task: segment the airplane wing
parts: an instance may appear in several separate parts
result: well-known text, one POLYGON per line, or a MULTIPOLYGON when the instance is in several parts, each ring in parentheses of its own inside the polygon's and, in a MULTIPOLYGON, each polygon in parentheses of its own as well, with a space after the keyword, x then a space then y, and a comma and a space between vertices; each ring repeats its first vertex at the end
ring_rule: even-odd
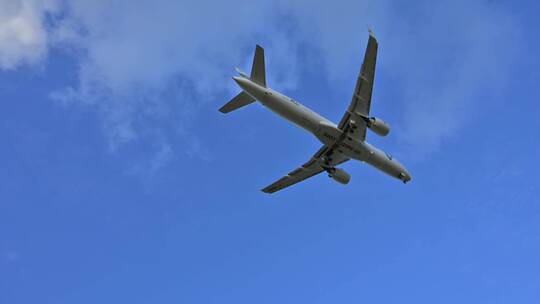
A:
POLYGON ((369 38, 364 60, 362 64, 350 105, 341 120, 338 126, 339 129, 348 131, 351 136, 356 137, 358 136, 362 141, 365 140, 367 124, 364 118, 369 115, 371 101, 375 72, 378 43, 372 31, 369 29, 369 38), (355 127, 348 128, 353 125, 355 127))
POLYGON ((350 159, 332 147, 324 146, 316 152, 309 161, 272 184, 261 190, 266 193, 273 193, 295 184, 318 174, 326 170, 320 164, 325 162, 320 160, 325 157, 328 162, 327 165, 331 167, 341 164, 349 160, 350 159))

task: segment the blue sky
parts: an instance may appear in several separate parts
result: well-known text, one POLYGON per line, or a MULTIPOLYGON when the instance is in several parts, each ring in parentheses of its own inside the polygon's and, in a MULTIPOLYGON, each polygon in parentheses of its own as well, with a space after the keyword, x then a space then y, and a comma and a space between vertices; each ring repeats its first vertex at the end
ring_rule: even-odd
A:
POLYGON ((540 160, 539 41, 538 5, 533 1, 413 1, 337 1, 330 7, 326 1, 169 1, 9 0, 0 3, 0 135, 4 142, 0 151, 0 303, 359 303, 538 303, 540 299, 540 220, 538 164, 540 160), (363 164, 350 162, 343 166, 353 177, 345 188, 322 175, 271 196, 259 190, 307 160, 320 147, 316 139, 256 104, 225 116, 216 110, 239 91, 231 78, 237 65, 248 71, 255 43, 265 45, 269 86, 294 98, 333 121, 338 121, 348 104, 367 41, 367 24, 371 24, 381 44, 371 113, 388 121, 394 128, 386 139, 368 133, 368 140, 402 160, 414 177, 406 186, 363 164))

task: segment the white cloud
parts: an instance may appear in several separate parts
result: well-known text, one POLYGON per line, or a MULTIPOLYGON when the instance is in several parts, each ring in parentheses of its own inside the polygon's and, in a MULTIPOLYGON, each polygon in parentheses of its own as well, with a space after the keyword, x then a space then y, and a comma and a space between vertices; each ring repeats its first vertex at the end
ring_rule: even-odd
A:
MULTIPOLYGON (((232 84, 228 80, 235 64, 243 62, 247 51, 251 52, 255 42, 254 35, 266 33, 263 28, 269 6, 255 3, 251 1, 235 0, 226 2, 202 1, 188 4, 172 1, 76 1, 70 1, 67 15, 58 28, 56 38, 59 43, 73 47, 80 51, 79 85, 53 94, 53 98, 63 100, 77 100, 97 107, 104 115, 104 126, 112 148, 116 148, 140 136, 141 132, 138 126, 144 121, 154 120, 156 110, 160 113, 178 111, 185 121, 189 115, 187 109, 197 106, 201 100, 209 101, 232 84)), ((269 44, 269 48, 279 49, 288 47, 290 42, 269 44)), ((178 120, 178 128, 182 128, 182 120, 178 120)), ((281 60, 290 61, 285 55, 281 60)))
POLYGON ((48 34, 45 28, 44 21, 45 15, 52 12, 57 8, 56 1, 50 0, 5 0, 0 2, 0 69, 12 69, 24 64, 35 64, 41 61, 45 56, 47 52, 48 34))

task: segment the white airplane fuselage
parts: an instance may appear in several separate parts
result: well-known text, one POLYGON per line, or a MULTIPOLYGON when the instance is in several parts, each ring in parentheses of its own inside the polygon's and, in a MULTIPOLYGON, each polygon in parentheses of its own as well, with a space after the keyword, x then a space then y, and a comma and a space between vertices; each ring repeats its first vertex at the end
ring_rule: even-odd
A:
POLYGON ((342 131, 334 123, 311 110, 294 100, 267 87, 262 86, 245 77, 239 76, 233 78, 244 91, 275 113, 293 123, 313 134, 321 143, 330 146, 334 145, 338 139, 343 138, 338 144, 336 148, 349 158, 365 162, 386 173, 405 182, 409 181, 411 177, 409 173, 404 166, 384 152, 371 145, 365 141, 347 135, 343 137, 342 131))

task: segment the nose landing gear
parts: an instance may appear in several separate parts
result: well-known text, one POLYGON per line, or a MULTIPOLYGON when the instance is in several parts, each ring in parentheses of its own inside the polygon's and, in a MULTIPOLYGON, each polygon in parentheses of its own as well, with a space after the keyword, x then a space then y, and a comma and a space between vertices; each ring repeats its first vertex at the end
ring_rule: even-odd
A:
POLYGON ((402 172, 400 174, 399 172, 398 179, 399 179, 405 184, 411 180, 409 179, 411 178, 407 177, 407 175, 402 172))

